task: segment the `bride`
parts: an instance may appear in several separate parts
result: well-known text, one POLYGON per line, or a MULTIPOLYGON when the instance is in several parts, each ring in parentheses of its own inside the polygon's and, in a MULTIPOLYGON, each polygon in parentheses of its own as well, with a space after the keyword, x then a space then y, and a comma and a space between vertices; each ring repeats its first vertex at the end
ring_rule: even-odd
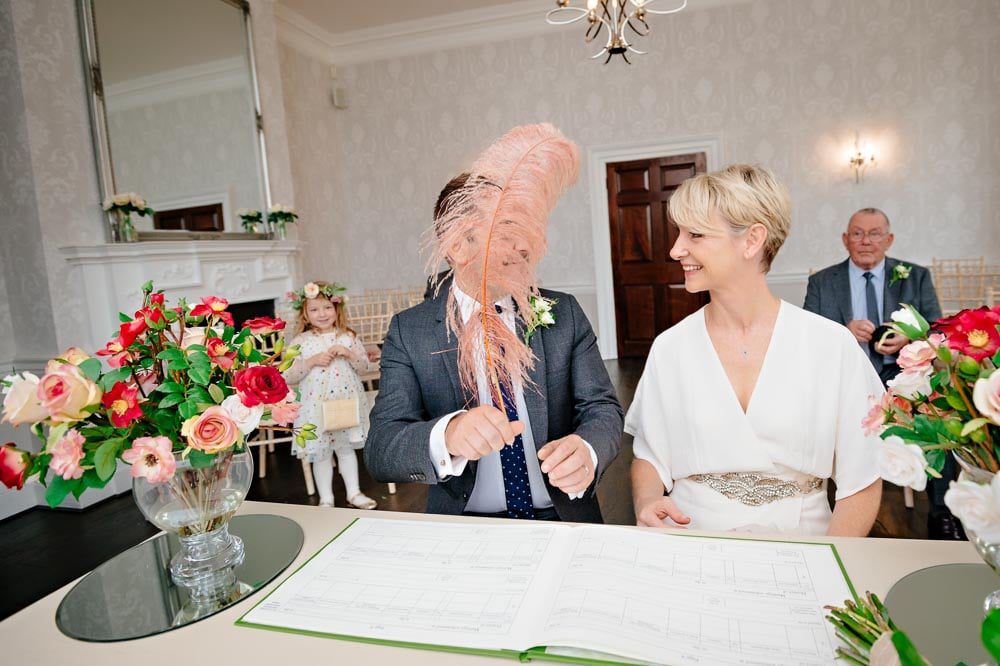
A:
POLYGON ((882 489, 876 466, 877 436, 864 436, 861 423, 869 408, 869 395, 881 396, 883 387, 864 353, 846 328, 776 298, 767 287, 766 275, 790 228, 790 200, 786 190, 769 171, 759 166, 733 165, 721 171, 699 175, 683 183, 669 201, 670 216, 680 229, 670 255, 682 264, 687 292, 708 291, 712 302, 656 337, 624 426, 634 437, 634 459, 631 475, 637 524, 658 527, 679 525, 699 529, 866 536, 876 518, 882 489), (831 514, 826 488, 828 478, 836 482, 836 505, 831 514))

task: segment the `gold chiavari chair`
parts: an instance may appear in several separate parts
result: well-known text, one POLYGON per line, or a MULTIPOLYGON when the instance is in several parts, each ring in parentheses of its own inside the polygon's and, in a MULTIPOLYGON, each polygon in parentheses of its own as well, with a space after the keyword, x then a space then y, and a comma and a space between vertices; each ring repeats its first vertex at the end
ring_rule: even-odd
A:
POLYGON ((978 307, 985 303, 988 274, 984 256, 975 258, 933 259, 931 265, 932 278, 943 314, 948 315, 967 308, 978 307))

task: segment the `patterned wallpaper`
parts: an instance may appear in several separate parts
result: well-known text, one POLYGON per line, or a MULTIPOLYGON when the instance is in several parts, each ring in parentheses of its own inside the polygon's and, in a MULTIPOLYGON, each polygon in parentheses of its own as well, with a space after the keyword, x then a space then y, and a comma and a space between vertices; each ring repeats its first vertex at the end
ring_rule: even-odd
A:
MULTIPOLYGON (((697 135, 720 136, 724 161, 756 161, 772 167, 787 183, 794 199, 794 232, 775 263, 774 273, 802 273, 843 259, 840 234, 852 210, 871 204, 888 210, 898 237, 893 254, 923 263, 939 256, 1000 255, 1000 65, 1000 17, 996 0, 764 0, 652 19, 653 35, 642 44, 651 54, 636 57, 632 66, 589 61, 581 30, 555 31, 547 35, 343 67, 338 84, 347 88, 351 108, 339 112, 324 98, 331 84, 320 65, 286 48, 281 54, 299 207, 310 209, 306 266, 324 266, 332 256, 348 269, 350 284, 371 287, 419 282, 424 270, 416 251, 439 188, 493 139, 515 124, 551 120, 584 148, 697 135), (878 146, 880 162, 858 186, 845 162, 856 131, 878 146), (350 247, 350 257, 339 255, 337 247, 350 247)), ((551 216, 549 253, 539 271, 548 284, 592 285, 595 280, 586 175, 551 216)))
MULTIPOLYGON (((108 122, 118 191, 139 191, 155 208, 158 201, 192 197, 200 194, 229 192, 231 209, 244 208, 261 209, 265 205, 257 171, 256 132, 253 124, 249 89, 222 90, 109 113, 108 122)), ((241 231, 240 222, 234 215, 232 220, 226 220, 227 231, 241 231)), ((153 228, 150 219, 142 228, 153 228)))

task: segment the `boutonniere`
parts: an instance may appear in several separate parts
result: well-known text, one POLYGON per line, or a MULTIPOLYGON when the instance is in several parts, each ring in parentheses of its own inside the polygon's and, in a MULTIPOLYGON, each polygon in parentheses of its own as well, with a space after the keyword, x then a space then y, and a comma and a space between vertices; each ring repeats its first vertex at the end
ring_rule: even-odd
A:
POLYGON ((894 283, 908 279, 911 272, 911 267, 901 263, 895 265, 889 282, 889 286, 892 286, 894 283))
POLYGON ((548 327, 555 324, 555 319, 551 309, 558 301, 554 299, 549 299, 539 296, 529 295, 530 317, 526 322, 526 329, 524 335, 524 341, 526 345, 530 345, 530 338, 537 328, 542 327, 548 327))

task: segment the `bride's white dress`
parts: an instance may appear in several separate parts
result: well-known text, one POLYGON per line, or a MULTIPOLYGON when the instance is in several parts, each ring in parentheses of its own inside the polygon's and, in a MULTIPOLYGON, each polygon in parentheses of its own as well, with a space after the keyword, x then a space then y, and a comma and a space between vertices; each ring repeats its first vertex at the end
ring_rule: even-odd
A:
POLYGON ((634 436, 634 456, 653 465, 676 504, 692 519, 689 527, 710 530, 758 531, 816 535, 825 534, 831 518, 825 479, 835 480, 837 501, 866 488, 878 478, 876 459, 879 436, 865 436, 860 423, 870 408, 869 395, 881 396, 884 390, 869 360, 847 328, 782 301, 769 346, 746 412, 742 409, 707 332, 702 308, 656 338, 625 421, 625 430, 634 436), (752 507, 730 498, 703 482, 692 481, 691 475, 753 472, 797 482, 816 477, 824 481, 820 489, 752 507))

